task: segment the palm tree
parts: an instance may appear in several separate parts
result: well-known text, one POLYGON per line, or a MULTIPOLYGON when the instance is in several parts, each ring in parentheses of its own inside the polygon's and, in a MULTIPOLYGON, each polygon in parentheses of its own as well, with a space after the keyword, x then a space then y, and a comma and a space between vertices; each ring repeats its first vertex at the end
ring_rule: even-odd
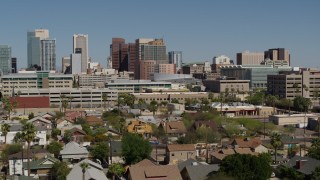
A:
POLYGON ((2 134, 5 138, 5 143, 6 145, 6 141, 8 132, 10 132, 10 128, 11 126, 10 125, 5 123, 5 125, 4 123, 1 127, 2 134))
POLYGON ((158 103, 157 102, 153 100, 152 102, 151 100, 149 107, 148 107, 151 112, 153 112, 153 117, 155 114, 155 113, 158 109, 158 103))
POLYGON ((270 142, 273 147, 275 150, 275 163, 277 162, 276 159, 277 154, 277 150, 282 144, 281 138, 280 134, 276 133, 273 133, 271 137, 271 141, 270 142))
POLYGON ((108 99, 107 93, 102 93, 102 99, 104 103, 104 110, 106 110, 106 102, 108 99))
POLYGON ((277 96, 269 95, 266 97, 266 99, 268 103, 268 104, 272 105, 273 109, 273 114, 275 114, 275 106, 278 100, 278 97, 277 96))
POLYGON ((62 105, 64 113, 65 115, 66 111, 66 110, 68 106, 68 101, 69 100, 65 99, 62 101, 62 105))
POLYGON ((72 107, 72 99, 74 99, 74 97, 70 96, 68 97, 70 105, 70 110, 72 107))
POLYGON ((80 165, 80 166, 82 169, 82 179, 85 180, 85 174, 86 170, 90 168, 89 164, 85 162, 82 162, 80 165))
POLYGON ((60 97, 60 112, 62 112, 63 102, 66 97, 65 95, 61 94, 60 97))
MULTIPOLYGON (((27 143, 27 155, 29 155, 30 145, 30 144, 34 139, 36 136, 36 130, 35 126, 31 123, 27 123, 23 125, 23 131, 22 129, 23 134, 23 138, 27 143)), ((30 176, 30 161, 28 157, 27 162, 28 172, 28 176, 30 176)))

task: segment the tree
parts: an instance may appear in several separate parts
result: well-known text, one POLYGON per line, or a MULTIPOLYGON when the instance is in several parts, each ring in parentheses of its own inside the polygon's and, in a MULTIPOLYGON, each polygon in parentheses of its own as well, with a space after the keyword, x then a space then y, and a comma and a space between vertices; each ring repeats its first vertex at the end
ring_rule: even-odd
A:
POLYGON ((94 145, 90 152, 90 153, 93 157, 95 159, 104 160, 108 157, 109 153, 109 147, 107 143, 103 142, 99 143, 95 145, 94 145))
POLYGON ((117 163, 110 165, 109 169, 108 173, 109 172, 113 175, 113 179, 115 179, 114 176, 118 176, 117 177, 121 176, 125 173, 125 169, 121 164, 117 163))
POLYGON ((52 174, 56 177, 57 180, 65 180, 67 179, 67 175, 68 175, 71 169, 68 166, 67 162, 62 161, 59 161, 55 162, 53 166, 51 172, 52 170, 52 174))
POLYGON ((63 148, 63 145, 56 141, 51 142, 47 147, 46 147, 49 153, 50 152, 52 155, 53 153, 55 157, 58 157, 60 152, 63 148))
POLYGON ((72 139, 72 134, 70 130, 65 130, 63 137, 63 141, 66 143, 70 142, 72 139))
POLYGON ((31 112, 28 116, 28 118, 29 120, 34 118, 35 117, 33 112, 31 112))
POLYGON ((275 163, 277 162, 276 159, 277 153, 277 149, 282 145, 281 136, 281 135, 277 133, 273 133, 271 137, 271 141, 270 142, 274 149, 275 149, 275 154, 274 152, 275 158, 275 163))
POLYGON ((52 129, 51 133, 51 137, 55 140, 59 139, 58 138, 57 136, 61 134, 61 131, 59 129, 55 128, 53 129, 52 129))
POLYGON ((60 95, 60 112, 64 111, 62 109, 63 109, 63 102, 65 100, 66 96, 63 94, 60 95), (61 110, 62 110, 62 111, 61 110))
POLYGON ((70 106, 70 110, 72 107, 72 100, 75 98, 71 96, 68 97, 68 98, 70 106))
POLYGON ((153 111, 153 115, 154 117, 156 110, 157 112, 158 106, 158 105, 157 101, 153 101, 155 100, 151 101, 149 107, 148 108, 152 113, 153 111))
POLYGON ((143 139, 142 137, 136 134, 126 133, 128 134, 125 134, 122 140, 122 155, 127 165, 128 164, 133 164, 138 162, 144 159, 149 157, 152 150, 152 148, 148 141, 143 139))
POLYGON ((10 125, 5 123, 5 125, 4 123, 1 127, 2 136, 6 137, 5 138, 5 143, 6 145, 7 135, 9 131, 10 133, 10 128, 11 126, 10 125))
POLYGON ((3 162, 7 162, 8 161, 8 157, 9 155, 17 153, 22 151, 22 145, 18 144, 9 144, 7 145, 6 145, 1 154, 1 158, 3 162))
MULTIPOLYGON (((26 123, 25 125, 24 123, 22 130, 23 128, 22 132, 23 134, 23 138, 27 143, 27 154, 29 154, 30 147, 30 143, 33 141, 36 136, 36 130, 35 126, 31 123, 26 123)), ((30 159, 27 159, 28 175, 29 177, 30 175, 30 159)))
POLYGON ((129 106, 132 107, 134 103, 135 99, 135 98, 132 94, 124 93, 120 93, 119 96, 119 103, 120 105, 124 104, 129 106))
POLYGON ((319 180, 320 178, 320 166, 318 166, 318 168, 317 166, 313 172, 312 171, 311 179, 314 180, 319 180))
POLYGON ((14 98, 14 100, 12 103, 9 99, 9 98, 6 97, 2 99, 2 100, 4 107, 3 106, 4 110, 6 110, 8 113, 8 117, 9 121, 11 119, 10 117, 11 113, 17 105, 17 102, 14 98))
POLYGON ((273 114, 275 114, 275 106, 278 100, 278 97, 276 96, 271 95, 267 95, 266 97, 266 101, 267 105, 271 105, 273 108, 273 114))
POLYGON ((106 110, 106 102, 108 99, 107 93, 102 93, 102 100, 104 104, 104 110, 106 110))
POLYGON ((63 117, 64 115, 64 113, 62 112, 56 111, 52 118, 50 120, 54 129, 55 128, 57 127, 57 121, 63 117))
POLYGON ((65 115, 67 107, 68 107, 68 99, 63 99, 62 104, 62 106, 64 110, 63 109, 64 115, 65 115))
POLYGON ((279 177, 279 178, 284 179, 288 179, 301 180, 305 179, 304 175, 300 173, 299 173, 293 168, 282 165, 281 165, 277 167, 276 170, 279 177))
POLYGON ((311 100, 307 98, 305 98, 301 96, 298 96, 294 98, 294 102, 293 103, 295 110, 302 112, 307 112, 309 108, 312 104, 311 100))
POLYGON ((80 166, 82 170, 82 179, 85 180, 85 174, 86 170, 90 168, 89 164, 85 162, 82 162, 80 165, 80 166))
POLYGON ((261 154, 257 156, 246 154, 234 154, 228 156, 223 159, 221 164, 220 165, 220 169, 219 171, 235 178, 241 180, 262 180, 269 179, 271 175, 272 171, 272 167, 270 165, 271 158, 269 154, 261 154))
POLYGON ((177 99, 173 99, 172 98, 171 103, 174 103, 179 104, 179 100, 177 99))
POLYGON ((308 156, 309 156, 316 159, 320 160, 320 138, 314 138, 316 139, 312 139, 312 144, 310 148, 309 147, 308 156))

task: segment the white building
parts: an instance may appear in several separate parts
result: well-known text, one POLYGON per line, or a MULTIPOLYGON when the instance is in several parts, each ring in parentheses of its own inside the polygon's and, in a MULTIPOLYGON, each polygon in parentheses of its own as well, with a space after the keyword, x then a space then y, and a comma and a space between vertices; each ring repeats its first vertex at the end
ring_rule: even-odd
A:
POLYGON ((70 66, 71 64, 71 74, 81 74, 82 72, 81 67, 82 69, 81 65, 82 55, 80 54, 76 54, 74 53, 70 55, 71 62, 70 66))
POLYGON ((230 65, 231 63, 230 58, 224 55, 219 55, 221 56, 215 56, 213 59, 213 64, 221 64, 230 65))
POLYGON ((73 53, 76 54, 81 54, 81 72, 85 74, 87 70, 89 58, 88 45, 88 34, 76 34, 74 35, 73 36, 73 53))

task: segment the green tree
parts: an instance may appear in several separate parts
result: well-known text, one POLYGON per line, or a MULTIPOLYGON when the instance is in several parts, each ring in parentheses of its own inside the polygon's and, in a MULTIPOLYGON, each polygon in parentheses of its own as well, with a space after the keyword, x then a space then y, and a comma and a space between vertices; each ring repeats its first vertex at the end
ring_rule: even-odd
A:
POLYGON ((271 95, 267 95, 266 98, 266 104, 273 107, 273 114, 277 113, 275 111, 276 102, 277 104, 278 101, 278 97, 276 96, 271 95))
POLYGON ((309 108, 312 104, 311 100, 307 98, 305 98, 301 96, 298 96, 294 98, 294 102, 293 103, 295 110, 302 112, 307 112, 309 108))
POLYGON ((28 116, 28 118, 29 120, 34 118, 35 117, 33 112, 31 112, 28 116))
POLYGON ((51 137, 55 140, 59 139, 58 138, 57 136, 61 134, 61 131, 59 129, 55 128, 53 129, 52 129, 51 133, 51 137))
POLYGON ((22 151, 22 145, 18 144, 8 144, 8 146, 7 144, 1 153, 1 158, 3 162, 8 162, 8 157, 9 155, 17 153, 22 151))
POLYGON ((82 170, 82 180, 85 180, 85 174, 86 170, 90 168, 90 165, 88 163, 84 162, 83 161, 80 165, 80 166, 82 170))
POLYGON ((65 130, 63 137, 63 141, 66 143, 70 142, 72 139, 72 134, 70 130, 65 130))
POLYGON ((276 170, 279 177, 279 178, 283 179, 294 180, 301 180, 305 179, 304 175, 300 173, 298 173, 294 168, 283 166, 285 165, 281 165, 277 167, 276 170))
POLYGON ((134 103, 135 99, 135 98, 132 94, 124 93, 120 93, 119 96, 119 101, 120 105, 123 105, 124 104, 129 106, 132 107, 134 103))
POLYGON ((123 136, 122 143, 122 155, 127 165, 128 164, 133 164, 138 162, 144 159, 149 157, 152 150, 152 148, 148 141, 143 139, 142 137, 136 134, 127 133, 123 136))
POLYGON ((5 138, 5 143, 4 141, 5 145, 7 140, 7 135, 9 131, 10 133, 10 128, 11 126, 10 125, 5 123, 5 125, 4 123, 1 127, 2 136, 6 137, 5 138))
POLYGON ((311 179, 314 180, 319 180, 320 178, 320 166, 318 166, 318 168, 317 166, 313 172, 312 171, 311 179))
POLYGON ((320 160, 320 138, 314 138, 316 139, 312 139, 312 144, 310 148, 309 147, 308 156, 309 156, 316 159, 320 160))
POLYGON ((103 142, 102 142, 100 143, 99 143, 93 146, 93 147, 90 152, 90 153, 93 157, 93 158, 101 160, 104 160, 108 157, 109 153, 109 147, 107 143, 103 142))
POLYGON ((106 110, 106 102, 108 99, 107 93, 102 93, 102 100, 104 104, 104 110, 106 110))
POLYGON ((51 142, 47 147, 46 147, 49 153, 50 152, 52 155, 53 153, 55 157, 58 157, 60 152, 63 148, 63 145, 56 141, 51 142))
POLYGON ((276 158, 277 154, 277 149, 282 145, 281 136, 281 135, 277 133, 273 133, 271 137, 271 141, 270 142, 272 146, 275 150, 274 157, 275 155, 275 163, 277 162, 276 158))
POLYGON ((241 180, 262 180, 269 179, 271 175, 272 171, 272 167, 270 165, 271 158, 270 155, 266 154, 260 154, 259 156, 255 156, 247 154, 235 154, 225 157, 220 165, 220 169, 219 171, 235 178, 241 180))
POLYGON ((55 162, 52 168, 51 172, 55 177, 58 180, 65 180, 67 179, 67 175, 68 175, 71 169, 68 167, 68 163, 63 161, 59 161, 55 162))
MULTIPOLYGON (((35 126, 31 123, 26 123, 25 125, 24 123, 22 130, 23 128, 22 132, 23 134, 23 138, 27 143, 27 154, 29 154, 30 149, 30 145, 32 141, 33 141, 36 136, 36 130, 35 126)), ((27 159, 28 176, 30 176, 30 159, 27 159)))
POLYGON ((119 177, 123 175, 125 173, 125 169, 121 164, 117 163, 110 165, 108 173, 109 171, 111 175, 112 173, 113 179, 115 179, 115 176, 119 177))
POLYGON ((9 99, 10 98, 5 97, 2 99, 4 111, 5 109, 8 113, 8 117, 9 121, 11 119, 10 116, 11 118, 11 113, 15 108, 17 105, 17 101, 14 99, 12 103, 9 99))
POLYGON ((68 98, 70 106, 70 109, 72 109, 72 100, 75 98, 71 96, 68 97, 68 98))
POLYGON ((171 103, 174 103, 179 104, 179 100, 177 99, 173 99, 172 98, 171 103))
POLYGON ((149 107, 148 108, 152 113, 153 111, 153 115, 155 115, 155 113, 158 109, 158 105, 157 101, 153 101, 155 100, 151 101, 149 107))
POLYGON ((50 118, 50 120, 52 124, 53 128, 57 128, 57 121, 63 117, 64 115, 64 113, 62 112, 56 111, 53 116, 53 117, 50 118))

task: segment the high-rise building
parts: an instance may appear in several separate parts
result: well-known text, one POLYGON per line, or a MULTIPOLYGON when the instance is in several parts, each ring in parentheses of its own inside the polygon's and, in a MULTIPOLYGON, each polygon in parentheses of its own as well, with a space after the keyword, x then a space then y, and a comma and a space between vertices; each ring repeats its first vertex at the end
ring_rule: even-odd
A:
POLYGON ((169 63, 171 64, 175 64, 176 66, 176 71, 178 72, 182 67, 182 51, 170 51, 168 54, 169 59, 169 63))
POLYGON ((7 45, 0 45, 0 75, 2 74, 6 74, 11 73, 11 47, 7 45))
POLYGON ((12 57, 11 60, 11 73, 17 73, 17 58, 16 57, 12 57))
POLYGON ((47 71, 56 70, 56 40, 52 39, 45 39, 41 40, 41 59, 40 64, 41 68, 43 71, 47 71))
POLYGON ((88 48, 88 35, 86 34, 77 34, 73 35, 73 53, 76 54, 81 54, 81 73, 86 73, 88 66, 89 55, 88 48))
POLYGON ((81 74, 82 72, 82 65, 83 64, 79 63, 82 59, 82 55, 78 53, 73 53, 73 55, 72 53, 70 57, 71 61, 70 68, 70 73, 73 74, 81 74))
POLYGON ((264 57, 264 53, 262 52, 255 52, 243 51, 245 52, 237 53, 237 65, 259 65, 263 62, 265 58, 264 57))
POLYGON ((276 48, 274 49, 270 49, 264 52, 264 59, 269 59, 275 61, 279 60, 280 61, 285 61, 289 62, 289 66, 290 64, 290 56, 289 51, 284 48, 276 48))
POLYGON ((233 61, 231 60, 230 59, 230 58, 224 55, 219 55, 221 56, 216 56, 213 58, 212 71, 215 73, 220 73, 220 67, 223 65, 233 65, 233 61))
POLYGON ((164 42, 163 39, 137 39, 136 42, 136 51, 135 74, 135 79, 150 79, 150 73, 154 73, 155 71, 155 67, 154 65, 158 64, 168 64, 168 61, 166 51, 166 47, 164 42))
POLYGON ((136 57, 136 52, 137 54, 136 48, 137 50, 136 46, 137 47, 135 43, 129 43, 128 50, 128 62, 129 68, 128 66, 128 71, 133 72, 135 72, 135 63, 137 58, 136 57))
POLYGON ((30 67, 36 65, 40 66, 42 60, 41 59, 42 55, 41 54, 41 40, 48 39, 49 37, 49 31, 46 29, 37 29, 31 32, 27 32, 27 47, 28 65, 26 66, 30 67))
POLYGON ((121 38, 112 38, 112 43, 110 46, 110 54, 112 58, 112 68, 118 70, 119 72, 124 71, 128 71, 128 47, 129 45, 125 43, 125 39, 121 38))
POLYGON ((69 74, 67 73, 66 72, 67 69, 70 65, 71 67, 71 57, 69 56, 64 56, 66 57, 62 57, 62 73, 64 73, 69 74))

